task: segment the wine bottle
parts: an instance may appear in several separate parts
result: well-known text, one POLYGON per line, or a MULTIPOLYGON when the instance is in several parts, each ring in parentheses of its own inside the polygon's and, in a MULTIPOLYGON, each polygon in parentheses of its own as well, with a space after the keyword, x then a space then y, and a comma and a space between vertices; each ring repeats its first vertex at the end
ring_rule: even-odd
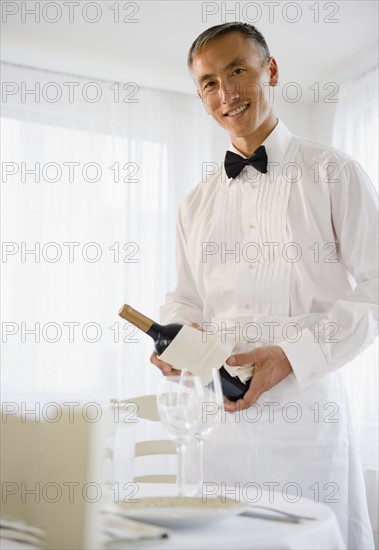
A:
MULTIPOLYGON (((162 354, 183 327, 183 325, 175 323, 164 325, 160 325, 125 303, 119 311, 119 315, 126 320, 150 336, 154 341, 154 347, 158 356, 162 354)), ((250 381, 243 383, 239 378, 231 376, 223 366, 219 370, 223 392, 224 396, 233 401, 241 399, 248 389, 250 381)))

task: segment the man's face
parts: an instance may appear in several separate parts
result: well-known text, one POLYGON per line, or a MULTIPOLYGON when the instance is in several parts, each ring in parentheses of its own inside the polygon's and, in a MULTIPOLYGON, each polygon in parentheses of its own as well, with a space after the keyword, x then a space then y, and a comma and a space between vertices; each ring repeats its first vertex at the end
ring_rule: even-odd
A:
POLYGON ((213 40, 194 57, 192 68, 193 76, 198 88, 198 94, 202 101, 207 112, 223 127, 227 130, 232 140, 236 138, 247 138, 259 129, 264 127, 272 115, 269 99, 269 85, 274 86, 278 83, 278 72, 275 60, 271 58, 262 65, 262 57, 255 43, 239 32, 232 32, 213 40))

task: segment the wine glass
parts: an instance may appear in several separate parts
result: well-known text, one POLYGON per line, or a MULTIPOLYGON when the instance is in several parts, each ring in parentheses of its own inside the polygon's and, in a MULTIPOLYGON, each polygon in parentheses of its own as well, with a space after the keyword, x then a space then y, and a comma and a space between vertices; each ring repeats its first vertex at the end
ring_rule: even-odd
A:
POLYGON ((191 374, 187 371, 182 371, 181 376, 171 376, 164 379, 159 383, 157 394, 157 403, 160 419, 170 438, 175 441, 177 447, 178 459, 178 464, 177 487, 179 496, 185 496, 185 474, 184 465, 186 445, 194 438, 197 428, 201 421, 201 414, 203 395, 203 387, 200 378, 191 374))
POLYGON ((201 420, 198 424, 196 429, 195 436, 197 442, 198 468, 198 480, 197 493, 201 495, 202 487, 204 479, 203 466, 203 454, 204 440, 208 439, 215 429, 221 423, 224 412, 224 398, 222 389, 221 380, 218 368, 211 368, 212 379, 207 385, 203 386, 203 390, 201 408, 202 412, 201 416, 201 420))

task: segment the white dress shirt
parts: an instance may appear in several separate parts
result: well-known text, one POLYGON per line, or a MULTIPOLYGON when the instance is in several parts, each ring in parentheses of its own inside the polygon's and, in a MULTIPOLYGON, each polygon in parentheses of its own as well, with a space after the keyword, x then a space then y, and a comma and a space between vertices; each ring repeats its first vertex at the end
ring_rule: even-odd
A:
MULTIPOLYGON (((263 490, 266 483, 275 482, 275 490, 283 490, 291 483, 303 496, 316 499, 315 490, 321 491, 317 498, 332 507, 337 515, 347 548, 372 548, 373 544, 365 497, 363 478, 345 391, 337 369, 355 357, 373 341, 377 332, 377 275, 378 259, 377 202, 374 188, 360 165, 348 156, 329 146, 293 136, 280 121, 264 143, 269 160, 268 174, 262 174, 247 165, 236 179, 228 179, 223 166, 190 192, 180 208, 177 232, 177 259, 178 281, 175 291, 167 295, 166 303, 161 309, 161 322, 199 323, 211 330, 221 329, 236 339, 236 352, 270 344, 281 345, 295 371, 260 397, 257 403, 241 414, 228 414, 204 450, 205 480, 229 485, 258 483, 263 490)), ((244 376, 247 372, 229 367, 229 371, 244 376)))
MULTIPOLYGON (((377 333, 378 304, 378 209, 375 189, 360 165, 348 156, 326 145, 293 136, 280 121, 264 143, 269 160, 268 173, 263 175, 251 166, 245 167, 237 178, 228 180, 222 164, 215 174, 199 184, 186 198, 179 212, 177 243, 178 286, 174 293, 169 294, 161 312, 164 321, 187 323, 212 322, 211 330, 226 327, 227 332, 241 341, 240 350, 271 343, 279 344, 286 353, 301 388, 350 361, 373 341, 377 333)), ((232 145, 231 150, 243 156, 232 145)))

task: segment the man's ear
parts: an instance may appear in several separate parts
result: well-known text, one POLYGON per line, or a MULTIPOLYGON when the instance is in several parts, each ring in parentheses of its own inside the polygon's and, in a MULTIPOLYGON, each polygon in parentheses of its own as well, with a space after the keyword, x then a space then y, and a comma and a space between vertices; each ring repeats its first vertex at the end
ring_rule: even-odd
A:
POLYGON ((278 85, 279 77, 279 72, 278 65, 275 59, 276 58, 270 57, 268 61, 269 79, 269 85, 274 87, 278 85))
POLYGON ((278 65, 275 58, 271 57, 269 60, 269 64, 270 78, 269 82, 271 86, 277 86, 279 81, 279 70, 278 65))

